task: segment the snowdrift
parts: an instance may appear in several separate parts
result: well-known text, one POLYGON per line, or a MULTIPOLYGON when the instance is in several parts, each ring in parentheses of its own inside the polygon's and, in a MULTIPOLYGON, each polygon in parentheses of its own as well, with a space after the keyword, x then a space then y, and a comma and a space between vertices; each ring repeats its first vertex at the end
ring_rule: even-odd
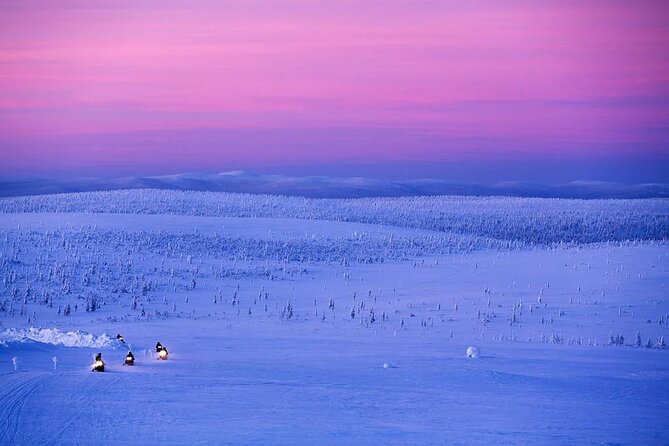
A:
POLYGON ((97 348, 113 348, 118 346, 117 340, 104 333, 98 336, 82 331, 75 331, 63 332, 56 328, 41 328, 31 327, 26 329, 17 329, 11 328, 0 332, 0 345, 6 345, 7 343, 24 342, 35 342, 70 347, 97 348))

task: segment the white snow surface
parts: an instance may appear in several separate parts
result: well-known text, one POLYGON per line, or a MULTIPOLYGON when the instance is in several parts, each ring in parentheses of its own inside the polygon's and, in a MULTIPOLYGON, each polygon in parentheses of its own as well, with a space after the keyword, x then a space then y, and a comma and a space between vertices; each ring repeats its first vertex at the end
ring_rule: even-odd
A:
POLYGON ((665 347, 669 323, 669 205, 667 200, 555 200, 449 197, 344 200, 318 200, 265 196, 144 190, 0 199, 0 344, 0 445, 71 444, 132 444, 511 445, 666 444, 669 437, 669 351, 665 347), (134 367, 122 365, 127 348, 107 334, 121 333, 137 358, 134 367), (91 357, 100 351, 106 363, 105 373, 90 373, 91 357), (158 340, 169 349, 169 360, 157 361, 153 347, 158 340), (485 354, 477 360, 468 359, 466 351, 475 345, 485 354))

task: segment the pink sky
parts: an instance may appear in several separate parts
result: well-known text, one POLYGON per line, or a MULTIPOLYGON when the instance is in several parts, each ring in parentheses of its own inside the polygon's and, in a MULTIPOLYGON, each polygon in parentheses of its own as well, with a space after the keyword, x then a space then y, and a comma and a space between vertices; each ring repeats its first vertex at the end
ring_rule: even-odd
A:
POLYGON ((669 3, 662 1, 348 1, 201 1, 0 0, 0 142, 2 175, 31 174, 167 173, 194 170, 266 169, 301 166, 304 173, 314 173, 311 166, 416 163, 415 177, 423 175, 419 164, 529 159, 543 166, 542 160, 628 160, 639 174, 669 157, 669 3))

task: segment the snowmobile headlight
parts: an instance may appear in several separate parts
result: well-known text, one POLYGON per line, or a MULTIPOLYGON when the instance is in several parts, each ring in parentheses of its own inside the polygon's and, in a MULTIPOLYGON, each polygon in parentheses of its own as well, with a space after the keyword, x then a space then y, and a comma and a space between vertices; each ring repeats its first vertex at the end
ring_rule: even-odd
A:
POLYGON ((161 350, 159 353, 159 357, 162 358, 168 357, 167 356, 167 351, 165 350, 161 350))
POLYGON ((94 367, 101 367, 103 366, 103 362, 100 360, 96 360, 94 364, 94 367))

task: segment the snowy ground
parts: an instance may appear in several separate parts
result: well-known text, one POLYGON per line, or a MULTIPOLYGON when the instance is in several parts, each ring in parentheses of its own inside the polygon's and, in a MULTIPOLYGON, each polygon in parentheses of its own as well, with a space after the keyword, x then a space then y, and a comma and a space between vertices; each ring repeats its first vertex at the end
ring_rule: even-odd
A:
POLYGON ((506 199, 475 200, 476 217, 460 200, 434 198, 440 207, 424 205, 402 223, 396 217, 412 206, 404 199, 384 199, 360 207, 356 201, 283 199, 219 194, 183 194, 166 201, 162 191, 152 198, 146 193, 82 194, 0 201, 0 444, 85 444, 95 438, 103 444, 669 444, 669 351, 658 347, 669 323, 667 283, 669 278, 668 203, 662 200, 576 202, 506 199), (121 332, 138 358, 133 368, 120 365, 127 350, 113 338, 121 332), (109 367, 103 375, 89 372, 93 354, 101 351, 109 367), (157 340, 169 347, 170 360, 158 362, 151 350, 157 340), (517 205, 531 207, 525 238, 517 205), (479 359, 465 358, 470 344, 481 348, 479 359), (112 213, 91 209, 90 202, 112 213), (635 211, 618 217, 620 208, 635 211))

